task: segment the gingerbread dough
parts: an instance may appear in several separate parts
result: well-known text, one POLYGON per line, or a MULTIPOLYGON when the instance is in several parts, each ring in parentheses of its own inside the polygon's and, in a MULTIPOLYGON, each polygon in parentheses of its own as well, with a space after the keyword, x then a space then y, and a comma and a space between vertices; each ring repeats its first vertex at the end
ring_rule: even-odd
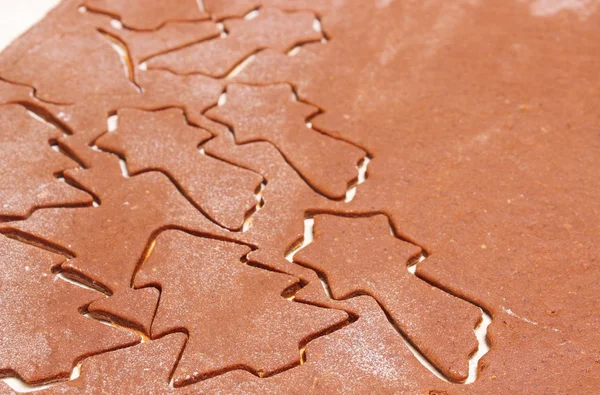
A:
POLYGON ((0 293, 26 302, 26 322, 20 309, 4 309, 11 360, 1 354, 2 374, 49 385, 52 391, 278 393, 595 393, 600 385, 598 291, 600 156, 598 99, 600 92, 600 8, 592 1, 501 0, 448 2, 271 0, 178 1, 65 0, 0 55, 0 97, 6 145, 0 145, 5 186, 0 197, 16 202, 18 211, 1 216, 0 230, 10 251, 24 251, 18 262, 39 257, 28 272, 15 269, 15 260, 0 260, 12 280, 0 283, 0 293), (48 337, 51 351, 22 337, 32 335, 48 337), (68 380, 71 367, 83 360, 80 380, 68 380), (43 199, 33 198, 39 185, 55 186, 43 199), (62 280, 70 278, 102 291, 84 290, 62 280), (57 129, 31 118, 25 109, 52 122, 57 129), (142 332, 147 344, 110 351, 136 342, 142 332), (62 338, 65 326, 74 334, 73 343, 62 338), (7 148, 21 140, 20 157, 7 148), (111 321, 119 330, 100 324, 98 319, 111 321))

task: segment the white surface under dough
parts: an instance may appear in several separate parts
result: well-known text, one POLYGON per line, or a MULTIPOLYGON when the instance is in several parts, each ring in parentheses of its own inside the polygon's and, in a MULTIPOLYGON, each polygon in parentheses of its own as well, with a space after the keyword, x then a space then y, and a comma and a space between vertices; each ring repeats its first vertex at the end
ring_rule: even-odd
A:
POLYGON ((0 51, 6 47, 14 40, 45 16, 45 14, 57 4, 61 0, 0 0, 0 8, 2 11, 0 14, 0 51))

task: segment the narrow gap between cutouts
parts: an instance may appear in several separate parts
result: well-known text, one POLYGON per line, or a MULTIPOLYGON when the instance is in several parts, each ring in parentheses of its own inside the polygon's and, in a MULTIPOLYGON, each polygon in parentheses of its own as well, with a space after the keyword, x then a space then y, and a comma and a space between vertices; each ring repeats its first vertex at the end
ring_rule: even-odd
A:
POLYGON ((265 50, 267 48, 258 48, 248 55, 239 61, 234 64, 229 70, 220 76, 207 75, 212 78, 223 79, 230 79, 238 75, 250 64, 255 60, 257 54, 265 50))
POLYGON ((418 257, 418 258, 411 260, 407 265, 407 270, 410 274, 415 275, 416 273, 416 268, 418 263, 423 262, 426 258, 425 256, 422 252, 418 257))
POLYGON ((108 297, 108 296, 104 291, 97 288, 94 288, 84 283, 79 281, 75 278, 73 277, 69 277, 65 276, 63 272, 59 271, 60 272, 55 273, 55 278, 57 278, 70 284, 84 289, 93 291, 101 293, 108 297))
POLYGON ((114 115, 110 115, 107 120, 107 128, 108 132, 115 132, 118 126, 118 114, 112 114, 114 115))
POLYGON ((312 28, 317 32, 322 33, 322 27, 321 23, 319 19, 315 17, 315 18, 313 21, 312 28))
POLYGON ((306 361, 306 347, 302 347, 301 349, 300 347, 300 365, 303 365, 306 361))
POLYGON ((490 349, 490 344, 487 333, 488 328, 492 321, 492 317, 480 307, 479 307, 482 317, 481 321, 474 331, 478 342, 478 347, 476 352, 469 358, 469 371, 468 376, 464 383, 465 384, 472 384, 477 378, 479 361, 490 349))
POLYGON ((113 321, 110 317, 99 312, 94 312, 92 313, 86 310, 81 314, 85 317, 96 321, 106 326, 132 332, 139 336, 141 344, 150 341, 150 338, 140 330, 135 328, 132 326, 128 326, 124 324, 120 324, 113 321))
MULTIPOLYGON (((474 329, 474 333, 476 337, 478 345, 475 353, 469 357, 468 366, 468 375, 465 381, 459 384, 470 384, 476 381, 478 373, 478 367, 479 361, 490 349, 490 344, 487 334, 487 330, 492 321, 492 317, 483 308, 472 302, 463 298, 459 298, 465 301, 476 306, 479 310, 481 314, 481 319, 474 329)), ((420 280, 425 281, 429 284, 439 289, 454 296, 457 296, 447 291, 416 275, 417 265, 426 260, 427 256, 426 253, 421 253, 418 257, 409 262, 406 267, 408 272, 416 277, 420 280)), ((392 227, 390 226, 392 234, 394 233, 392 227)))
POLYGON ((130 53, 128 48, 124 42, 118 37, 101 29, 98 29, 98 32, 107 39, 109 43, 118 55, 124 68, 126 76, 137 91, 138 93, 142 93, 142 88, 136 83, 135 76, 135 71, 133 61, 130 53))
MULTIPOLYGON (((99 205, 101 201, 99 197, 96 194, 89 190, 76 180, 72 178, 65 178, 65 182, 69 185, 82 191, 88 194, 92 197, 93 202, 92 203, 93 206, 94 204, 99 205)), ((82 205, 82 207, 89 207, 89 205, 82 205)), ((84 167, 80 165, 82 169, 84 167)))
MULTIPOLYGON (((171 175, 167 173, 163 170, 159 168, 149 168, 137 172, 133 175, 135 176, 147 173, 157 172, 168 178, 171 183, 186 200, 195 208, 209 221, 213 224, 218 227, 223 231, 228 232, 238 232, 240 229, 230 229, 226 227, 219 223, 208 214, 184 189, 171 175)), ((120 164, 122 167, 121 169, 123 173, 124 177, 129 177, 129 172, 125 160, 115 153, 111 152, 111 154, 115 155, 120 158, 120 164)))
MULTIPOLYGON (((57 140, 51 140, 50 143, 53 149, 55 144, 58 148, 58 152, 67 157, 78 164, 80 169, 86 169, 87 165, 82 161, 70 147, 63 144, 57 140)), ((78 186, 74 186, 85 191, 86 192, 92 194, 84 188, 79 188, 78 186)), ((72 185, 72 183, 69 184, 72 185)), ((69 170, 71 169, 66 169, 69 170)))
POLYGON ((241 73, 249 64, 255 60, 256 56, 256 54, 261 50, 254 52, 248 56, 236 65, 224 78, 225 79, 229 79, 233 78, 241 73))
MULTIPOLYGON (((282 292, 280 296, 290 301, 294 301, 297 292, 301 290, 306 285, 303 281, 298 281, 285 289, 282 292)), ((264 268, 260 267, 258 268, 262 269, 264 268)))
MULTIPOLYGON (((174 378, 175 373, 178 366, 181 360, 189 340, 189 334, 186 330, 186 332, 181 332, 179 333, 184 333, 186 336, 185 340, 179 352, 175 362, 172 367, 169 376, 169 386, 171 389, 175 389, 174 378)), ((160 298, 158 303, 159 305, 160 303, 160 298)))
MULTIPOLYGON (((108 133, 113 133, 117 130, 118 126, 118 114, 112 114, 107 119, 107 127, 108 133)), ((119 165, 121 173, 124 178, 130 178, 130 173, 128 169, 127 164, 125 159, 119 155, 115 154, 119 159, 119 165)), ((95 148, 102 152, 95 144, 92 148, 96 147, 95 148)))
POLYGON ((397 325, 387 311, 377 302, 385 315, 388 321, 392 327, 398 334, 406 346, 416 359, 428 370, 438 378, 446 382, 454 382, 445 377, 439 370, 436 366, 435 366, 410 342, 408 338, 404 333, 397 325))
POLYGON ((285 53, 289 56, 295 56, 299 53, 301 49, 301 45, 297 45, 285 53))
POLYGON ((90 290, 101 293, 106 296, 111 296, 112 292, 107 287, 102 284, 96 282, 84 276, 77 272, 73 271, 69 269, 63 269, 62 266, 59 266, 52 271, 58 279, 62 280, 71 284, 85 289, 90 290))
POLYGON ((59 172, 59 173, 55 175, 55 177, 59 182, 64 183, 66 184, 66 180, 65 180, 63 172, 59 172))
POLYGON ((313 231, 314 225, 314 218, 310 217, 304 218, 304 228, 303 235, 302 239, 285 254, 285 259, 293 263, 295 254, 304 248, 312 242, 314 237, 313 231))
POLYGON ((116 19, 111 19, 110 22, 110 24, 114 29, 119 30, 123 30, 123 26, 122 22, 116 19))
POLYGON ((80 377, 81 373, 81 368, 83 361, 79 361, 73 369, 69 378, 70 381, 74 380, 80 377))
POLYGON ((324 31, 321 20, 319 16, 315 16, 315 18, 313 21, 313 29, 318 32, 321 33, 322 37, 321 39, 321 43, 326 43, 329 41, 329 37, 325 31, 324 31))
POLYGON ((29 116, 33 118, 39 122, 43 123, 50 127, 54 129, 56 129, 56 126, 45 119, 39 115, 29 109, 27 109, 27 112, 29 116))
MULTIPOLYGON (((303 237, 294 244, 288 251, 285 255, 285 259, 291 263, 298 264, 294 260, 294 256, 301 250, 313 242, 314 238, 314 217, 306 217, 304 220, 304 224, 303 237)), ((317 275, 318 278, 325 293, 330 299, 334 299, 330 288, 326 278, 322 273, 313 270, 317 275)))
POLYGON ((63 136, 67 136, 73 134, 71 130, 68 127, 46 110, 31 104, 32 103, 20 103, 20 102, 16 104, 22 105, 26 110, 28 115, 37 121, 42 123, 49 127, 59 130, 63 136))
POLYGON ((226 104, 227 98, 227 92, 225 91, 223 91, 220 95, 217 102, 217 106, 222 106, 226 104))
POLYGON ((119 157, 119 166, 123 177, 126 178, 130 178, 130 174, 125 160, 123 158, 119 157))
MULTIPOLYGON (((138 28, 131 26, 124 26, 124 28, 132 32, 148 32, 146 33, 156 32, 160 30, 170 23, 179 23, 202 22, 206 21, 210 18, 195 18, 191 19, 184 17, 179 18, 169 19, 163 21, 160 25, 150 28, 138 28)), ((100 9, 93 8, 89 8, 85 6, 80 6, 77 10, 81 13, 87 13, 100 15, 108 17, 117 20, 122 23, 121 16, 115 13, 108 11, 100 9)))
POLYGON ((258 7, 245 14, 243 17, 244 20, 251 20, 256 18, 260 14, 260 10, 258 7))
POLYGON ((222 22, 219 22, 215 24, 220 33, 219 34, 219 38, 224 39, 222 38, 226 38, 229 34, 227 30, 222 22))
MULTIPOLYGON (((219 37, 223 38, 227 36, 227 31, 221 30, 218 34, 207 36, 200 39, 184 43, 184 44, 173 46, 168 49, 160 51, 150 54, 146 55, 138 60, 140 62, 137 67, 140 70, 146 71, 148 68, 147 62, 152 59, 157 57, 181 50, 186 48, 191 47, 197 44, 213 40, 219 37)), ((176 75, 183 75, 174 72, 166 68, 156 67, 152 69, 158 69, 176 75)), ((201 73, 189 73, 192 74, 203 74, 201 73)))
POLYGON ((55 381, 47 383, 43 383, 35 385, 28 384, 19 378, 17 377, 5 377, 0 379, 3 382, 14 391, 18 393, 28 393, 40 391, 48 389, 57 385, 64 381, 55 381))
POLYGON ((368 155, 361 159, 357 165, 357 178, 350 183, 348 188, 346 194, 344 201, 347 203, 352 201, 356 195, 358 185, 359 185, 365 182, 367 177, 367 169, 368 165, 371 160, 368 155))
MULTIPOLYGON (((240 64, 245 62, 249 58, 254 59, 253 56, 266 49, 264 48, 258 48, 253 52, 234 64, 226 71, 220 74, 213 74, 205 72, 196 71, 185 73, 176 72, 166 67, 152 67, 152 70, 158 70, 178 76, 186 76, 199 75, 214 79, 221 80, 231 78, 240 73, 250 62, 247 62, 242 68, 238 68, 240 64)), ((157 56, 166 54, 201 42, 213 40, 216 37, 211 37, 167 51, 156 54, 144 59, 144 63, 157 56)), ((144 68, 147 69, 147 63, 144 68)), ((204 114, 208 109, 203 111, 204 114)), ((223 38, 223 33, 220 34, 223 38)))
POLYGON ((255 199, 257 204, 245 215, 245 217, 242 228, 242 232, 246 232, 252 227, 253 221, 254 216, 263 208, 265 203, 263 197, 263 192, 267 184, 264 179, 258 187, 254 194, 255 199))
POLYGON ((58 255, 61 255, 69 259, 74 257, 74 254, 66 249, 58 245, 16 229, 9 229, 11 228, 1 230, 0 233, 7 237, 32 246, 38 248, 45 250, 58 255))
POLYGON ((134 288, 134 279, 138 272, 143 266, 147 261, 151 255, 156 243, 156 239, 158 235, 155 236, 153 235, 150 242, 146 248, 142 256, 142 257, 137 264, 135 269, 131 278, 130 285, 131 288, 134 288))
MULTIPOLYGON (((282 270, 277 269, 253 260, 250 260, 247 258, 249 254, 244 257, 246 262, 242 261, 242 262, 249 266, 275 273, 287 275, 289 276, 290 274, 282 270)), ((282 296, 286 298, 290 295, 284 290, 281 295, 282 296)), ((304 287, 302 280, 301 282, 300 280, 299 286, 304 287)))

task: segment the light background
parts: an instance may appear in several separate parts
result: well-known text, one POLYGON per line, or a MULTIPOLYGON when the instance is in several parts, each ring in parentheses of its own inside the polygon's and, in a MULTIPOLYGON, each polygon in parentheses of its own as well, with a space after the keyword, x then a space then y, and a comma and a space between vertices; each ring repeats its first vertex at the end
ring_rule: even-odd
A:
POLYGON ((45 14, 59 2, 59 0, 0 0, 0 32, 0 52, 15 39, 37 22, 44 17, 45 14))

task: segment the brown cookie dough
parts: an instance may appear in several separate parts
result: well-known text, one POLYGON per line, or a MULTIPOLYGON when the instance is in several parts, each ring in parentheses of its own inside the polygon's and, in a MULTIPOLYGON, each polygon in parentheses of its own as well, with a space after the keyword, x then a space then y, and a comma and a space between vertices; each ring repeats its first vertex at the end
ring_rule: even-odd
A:
POLYGON ((283 52, 290 50, 296 45, 321 40, 322 34, 313 28, 314 15, 307 12, 288 13, 275 9, 263 9, 256 18, 250 20, 238 19, 233 19, 224 23, 227 34, 220 39, 203 42, 151 59, 148 63, 148 68, 156 68, 167 69, 179 74, 185 74, 198 73, 215 77, 224 77, 246 58, 258 51, 265 48, 270 48, 283 52))
POLYGON ((230 370, 241 369, 247 370, 261 377, 268 376, 300 364, 300 347, 310 339, 334 329, 346 320, 347 315, 340 311, 330 310, 293 302, 284 297, 286 290, 294 287, 298 280, 282 274, 270 272, 244 264, 241 259, 251 251, 247 246, 206 238, 201 238, 177 231, 166 231, 158 237, 150 255, 136 276, 134 286, 139 287, 156 286, 161 289, 161 296, 157 313, 152 325, 152 338, 177 330, 184 330, 190 335, 174 375, 175 385, 179 386, 218 375, 230 370))
POLYGON ((429 273, 425 276, 490 310, 494 319, 490 328, 491 349, 474 384, 468 387, 474 392, 512 392, 508 388, 544 392, 588 392, 599 379, 593 360, 596 333, 575 329, 583 322, 593 326, 598 320, 589 281, 597 280, 595 242, 598 180, 597 114, 593 104, 598 78, 586 54, 598 52, 599 15, 591 6, 550 8, 547 2, 512 2, 449 5, 403 4, 396 2, 351 18, 341 15, 323 21, 333 37, 345 37, 345 43, 374 32, 359 21, 378 20, 378 26, 397 27, 362 51, 366 57, 356 57, 355 47, 330 42, 332 52, 313 67, 321 71, 329 66, 328 77, 317 75, 308 87, 299 83, 299 93, 328 109, 312 123, 330 132, 336 131, 365 146, 375 155, 363 191, 351 204, 363 207, 386 207, 400 231, 416 239, 431 252, 429 260, 417 265, 417 273, 429 273), (420 23, 399 26, 393 16, 401 13, 420 23), (509 323, 519 319, 511 313, 537 324, 522 322, 514 332, 509 323), (549 372, 560 372, 576 379, 568 383, 549 372), (557 345, 569 343, 570 351, 557 345), (379 133, 365 134, 367 128, 379 133), (527 340, 518 336, 521 329, 527 340))
POLYGON ((27 216, 36 209, 43 207, 92 205, 91 195, 68 184, 58 178, 65 170, 79 167, 78 163, 59 152, 54 152, 49 143, 54 142, 64 133, 59 129, 51 126, 42 119, 34 119, 35 114, 31 115, 25 107, 15 104, 0 105, 0 155, 0 178, 2 182, 0 186, 0 221, 8 219, 22 218, 27 216))
POLYGON ((427 378, 429 373, 413 356, 396 332, 389 324, 385 316, 373 299, 361 295, 351 302, 352 309, 359 314, 358 320, 354 323, 328 335, 311 341, 306 347, 306 361, 303 365, 273 377, 258 379, 245 372, 234 372, 188 387, 192 390, 208 392, 223 391, 231 393, 265 393, 269 394, 292 393, 361 394, 368 393, 387 394, 410 393, 440 394, 455 393, 451 385, 440 380, 435 385, 427 378))
POLYGON ((266 49, 257 53, 251 61, 231 79, 237 83, 250 84, 270 85, 280 83, 292 83, 295 85, 301 85, 301 81, 305 79, 310 79, 314 73, 326 73, 326 70, 313 70, 320 60, 318 52, 321 49, 325 51, 328 49, 323 43, 310 43, 303 46, 296 55, 293 56, 270 49, 266 49))
POLYGON ((287 11, 312 11, 320 14, 328 8, 328 2, 320 2, 308 0, 204 0, 204 5, 207 11, 217 20, 242 17, 255 10, 260 10, 264 8, 275 8, 287 11))
POLYGON ((157 70, 150 70, 140 74, 138 81, 143 90, 143 96, 137 102, 136 107, 148 109, 158 109, 168 107, 179 107, 183 108, 188 116, 194 113, 201 113, 216 105, 220 94, 223 92, 224 84, 220 81, 205 76, 199 75, 179 76, 167 71, 157 70))
POLYGON ((118 34, 127 44, 134 64, 138 64, 152 57, 188 46, 195 43, 218 37, 220 33, 215 23, 206 21, 198 23, 182 22, 174 22, 168 23, 159 30, 150 32, 140 32, 128 30, 119 31, 118 34))
POLYGON ((61 384, 51 388, 51 393, 74 393, 86 388, 91 388, 106 392, 124 391, 131 392, 164 393, 178 392, 189 393, 209 393, 220 392, 249 394, 256 393, 272 394, 330 393, 334 394, 365 393, 391 394, 404 393, 421 393, 428 388, 433 388, 443 394, 450 386, 442 382, 435 387, 428 387, 426 381, 420 379, 426 370, 412 355, 393 328, 388 323, 385 316, 373 299, 363 296, 352 300, 352 309, 360 313, 358 321, 337 331, 309 342, 305 351, 306 360, 302 365, 268 378, 259 378, 248 372, 237 370, 182 388, 168 387, 169 379, 168 373, 174 365, 186 339, 185 335, 176 333, 130 348, 87 358, 82 365, 80 378, 66 384, 61 384))
POLYGON ((95 207, 41 210, 35 213, 26 221, 4 225, 6 229, 13 229, 31 234, 60 246, 64 249, 71 252, 74 257, 63 266, 65 270, 74 270, 80 272, 98 286, 110 291, 128 286, 140 258, 153 235, 162 229, 171 226, 187 227, 198 229, 219 229, 213 225, 183 197, 164 175, 155 172, 127 178, 122 175, 117 158, 106 154, 98 154, 98 161, 89 169, 65 172, 66 177, 85 188, 98 197, 99 205, 95 207), (113 237, 120 234, 128 247, 115 249, 113 237), (168 204, 169 212, 162 211, 161 204, 168 204))
POLYGON ((107 16, 103 23, 99 24, 99 29, 119 40, 125 44, 125 50, 130 58, 133 67, 136 67, 146 60, 152 57, 188 46, 198 42, 212 39, 218 37, 221 33, 217 26, 217 24, 211 21, 195 22, 169 22, 159 29, 150 31, 140 31, 128 29, 117 24, 107 16))
POLYGON ((269 182, 261 194, 262 204, 259 211, 249 217, 250 228, 246 232, 239 236, 241 240, 261 247, 249 254, 248 258, 273 270, 288 273, 301 279, 306 287, 298 291, 297 296, 308 294, 307 299, 310 303, 326 306, 331 306, 340 304, 327 297, 323 291, 316 273, 301 266, 290 263, 285 256, 298 242, 303 232, 303 223, 307 210, 316 206, 322 206, 329 201, 314 191, 285 160, 281 154, 272 144, 265 142, 241 145, 235 145, 233 134, 222 124, 211 121, 203 117, 191 117, 192 120, 216 136, 202 146, 208 154, 217 156, 237 165, 248 168, 262 175, 269 182))
POLYGON ((125 349, 106 353, 85 359, 82 363, 80 376, 76 379, 69 382, 52 387, 41 393, 56 394, 78 394, 91 388, 100 393, 159 393, 164 394, 174 392, 174 389, 169 386, 171 372, 186 342, 187 336, 182 333, 175 333, 156 340, 125 349))
POLYGON ((74 136, 74 140, 81 144, 92 145, 97 138, 107 131, 109 117, 115 114, 120 108, 137 108, 149 110, 158 110, 171 107, 178 107, 183 109, 188 116, 192 113, 199 113, 217 104, 218 99, 223 90, 223 84, 211 78, 199 75, 183 76, 178 76, 168 72, 159 70, 143 72, 136 76, 136 81, 139 85, 142 93, 131 93, 118 96, 89 96, 73 105, 52 105, 44 103, 43 107, 66 126, 74 136))
POLYGON ((150 334, 151 325, 158 302, 159 296, 159 291, 154 288, 146 288, 137 290, 129 288, 123 288, 109 297, 96 300, 89 305, 87 310, 93 317, 110 321, 127 328, 132 328, 140 332, 146 336, 150 334))
POLYGON ((228 85, 226 103, 207 112, 207 116, 230 126, 233 130, 238 145, 261 141, 267 141, 275 145, 286 159, 311 186, 328 197, 335 199, 344 199, 349 184, 357 177, 357 164, 367 155, 363 150, 346 142, 329 137, 307 126, 307 119, 316 114, 317 108, 302 102, 295 100, 290 86, 284 84, 265 87, 234 85, 228 85))
POLYGON ((68 378, 77 362, 84 357, 113 349, 129 346, 138 342, 139 337, 129 332, 107 326, 83 316, 82 312, 89 303, 104 296, 96 292, 80 288, 55 277, 52 269, 60 265, 65 258, 10 238, 0 234, 0 304, 2 308, 0 312, 0 377, 16 376, 28 383, 37 383, 68 378))
POLYGON ((121 95, 135 93, 135 87, 128 78, 118 54, 111 46, 110 42, 99 32, 89 29, 80 32, 67 34, 58 34, 44 39, 43 45, 38 45, 28 49, 27 53, 14 62, 8 65, 0 64, 0 76, 16 82, 33 86, 37 92, 37 96, 44 100, 62 103, 72 103, 91 95, 121 95), (37 64, 36 69, 28 66, 32 64, 37 64), (37 70, 44 70, 43 74, 37 70), (56 79, 55 75, 62 75, 56 79))
POLYGON ((108 0, 85 0, 84 5, 90 10, 118 17, 123 23, 127 27, 138 30, 152 30, 160 28, 167 22, 180 21, 194 21, 208 19, 208 15, 201 10, 196 0, 178 0, 176 4, 159 0, 132 1, 108 0))
POLYGON ((154 315, 155 300, 154 296, 132 291, 130 287, 133 275, 144 255, 149 243, 161 230, 172 227, 204 231, 213 230, 217 235, 220 229, 209 221, 182 196, 166 176, 157 172, 143 174, 129 178, 123 176, 116 157, 102 153, 95 153, 90 169, 65 173, 66 178, 90 191, 99 201, 98 207, 48 209, 37 211, 27 221, 6 224, 0 228, 10 232, 16 231, 66 252, 73 256, 61 266, 66 275, 109 293, 128 292, 131 302, 119 322, 129 321, 146 328, 154 315), (169 206, 169 212, 162 211, 163 203, 169 206), (121 238, 124 244, 116 244, 115 237, 121 238), (148 310, 141 310, 145 305, 148 310))
MULTIPOLYGON (((87 1, 66 0, 0 55, 0 98, 3 103, 19 103, 60 124, 66 135, 55 137, 62 151, 86 169, 66 171, 65 179, 94 195, 97 207, 41 207, 25 219, 1 224, 0 230, 69 257, 58 270, 108 293, 91 304, 87 321, 99 316, 156 337, 155 326, 168 335, 139 349, 122 350, 90 369, 89 378, 107 371, 106 390, 114 389, 119 379, 130 392, 152 391, 282 393, 594 393, 600 384, 598 369, 600 311, 597 300, 600 143, 597 102, 600 92, 600 8, 593 2, 553 2, 545 0, 464 0, 451 2, 271 0, 234 0, 193 2, 87 1), (222 174, 206 165, 204 194, 191 202, 179 174, 199 173, 190 158, 200 140, 204 154, 229 163, 222 174), (135 176, 132 149, 140 149, 153 164, 171 137, 191 130, 185 123, 162 125, 164 115, 172 113, 212 135, 190 133, 189 145, 177 144, 156 169, 144 162, 135 176), (237 199, 253 191, 257 202, 239 230, 240 213, 253 202, 228 205, 205 217, 222 185, 246 185, 231 194, 237 199), (127 143, 112 141, 124 131, 108 132, 109 117, 129 112, 147 114, 129 123, 127 143), (202 342, 184 347, 185 366, 174 355, 181 346, 167 341, 173 331, 201 333, 202 342), (235 327, 203 320, 223 316, 237 327, 260 321, 262 329, 221 336, 235 327), (131 175, 121 176, 116 155, 98 152, 108 148, 128 158, 131 175), (206 257, 218 255, 217 245, 230 253, 226 261, 183 259, 193 253, 206 257), (173 372, 184 367, 192 379, 180 378, 177 388, 164 388, 173 372), (167 252, 158 246, 170 234, 181 234, 188 243, 177 238, 167 252), (132 366, 121 373, 101 366, 109 361, 132 366), (134 289, 137 271, 148 277, 147 288, 134 289), (302 316, 298 321, 281 323, 281 311, 302 316), (418 253, 418 245, 425 259, 406 269, 406 262, 418 253), (147 367, 149 357, 163 349, 166 357, 147 367), (383 250, 394 251, 399 259, 391 267, 383 250), (244 318, 228 316, 219 306, 227 306, 244 318), (474 328, 482 313, 491 323, 474 328), (248 296, 230 306, 240 289, 248 296), (196 354, 210 350, 206 365, 196 354), (256 179, 245 183, 244 175, 247 169, 256 179), (126 202, 142 208, 133 215, 126 202), (419 352, 435 366, 419 362, 419 352), (309 219, 315 218, 314 241, 309 219), (261 179, 261 190, 250 190, 261 179), (150 379, 139 369, 154 372, 150 379)), ((80 384, 88 393, 105 384, 92 379, 80 384)), ((32 146, 48 148, 47 137, 31 136, 32 146)), ((53 165, 49 157, 33 173, 53 165)), ((27 174, 11 166, 10 177, 27 174)))
POLYGON ((116 131, 105 134, 96 141, 97 146, 104 150, 117 153, 126 159, 131 175, 158 169, 169 176, 189 199, 212 220, 225 228, 237 230, 241 229, 244 222, 246 213, 250 212, 257 204, 254 194, 264 179, 258 174, 201 153, 198 148, 213 136, 205 130, 188 124, 182 110, 175 108, 154 112, 124 109, 118 112, 118 126, 116 131))
POLYGON ((473 330, 480 319, 480 314, 477 308, 422 281, 409 273, 406 267, 421 253, 421 248, 390 235, 390 227, 387 217, 380 215, 362 218, 346 218, 327 215, 317 215, 314 220, 314 241, 294 256, 294 261, 322 273, 335 299, 344 299, 364 294, 373 296, 405 336, 435 365, 452 380, 463 381, 468 377, 468 359, 478 347, 473 330))
POLYGON ((33 89, 27 86, 10 83, 6 81, 0 79, 0 104, 19 102, 30 100, 33 95, 33 89))

